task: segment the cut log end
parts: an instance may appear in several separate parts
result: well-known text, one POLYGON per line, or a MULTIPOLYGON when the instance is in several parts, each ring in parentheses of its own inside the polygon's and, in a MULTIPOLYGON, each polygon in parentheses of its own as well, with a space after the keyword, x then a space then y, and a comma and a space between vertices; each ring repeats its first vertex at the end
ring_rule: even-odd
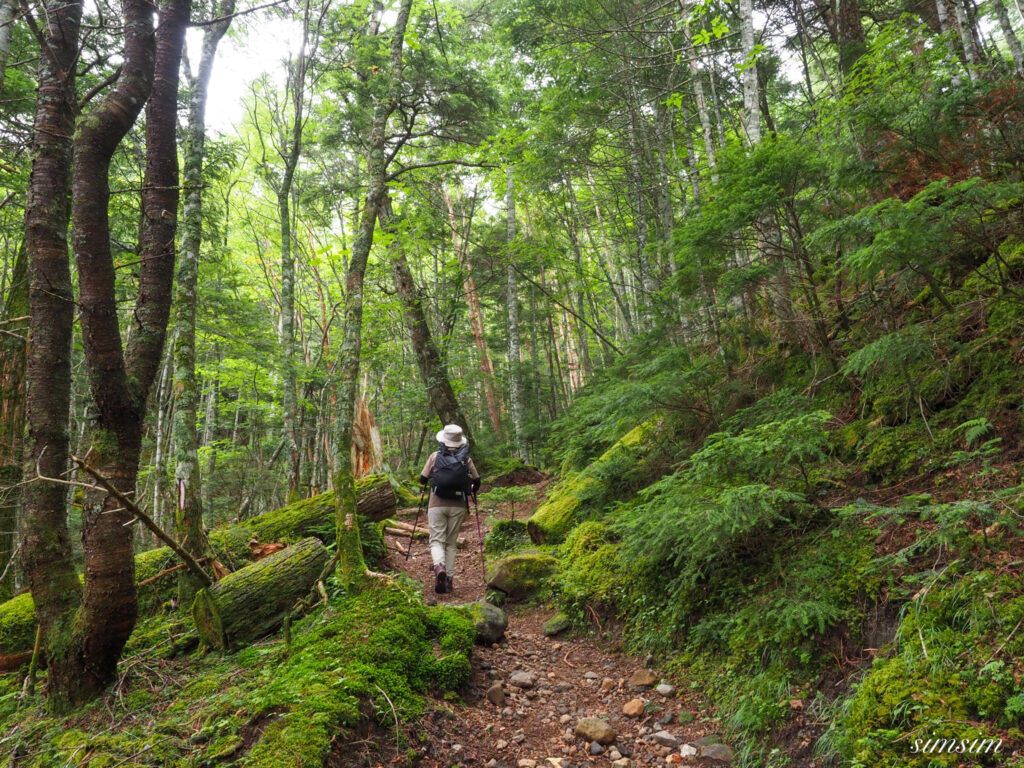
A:
POLYGON ((193 619, 201 639, 209 646, 224 649, 238 648, 278 628, 297 601, 308 593, 315 583, 328 559, 327 551, 319 540, 312 536, 229 575, 214 585, 198 592, 192 607, 193 619))

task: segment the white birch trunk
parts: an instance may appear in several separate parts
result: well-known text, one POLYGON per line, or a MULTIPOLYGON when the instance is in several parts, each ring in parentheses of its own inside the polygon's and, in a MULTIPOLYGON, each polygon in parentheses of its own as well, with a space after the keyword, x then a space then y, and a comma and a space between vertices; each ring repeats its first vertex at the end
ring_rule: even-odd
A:
POLYGON ((997 17, 1002 34, 1010 51, 1014 64, 1014 70, 1018 76, 1024 77, 1024 53, 1019 39, 1012 25, 1006 8, 1002 0, 992 0, 993 9, 997 17))
POLYGON ((13 22, 18 0, 0 0, 0 93, 3 90, 7 63, 9 56, 12 37, 13 22))
POLYGON ((739 0, 739 11, 741 27, 741 51, 743 58, 742 87, 744 110, 744 129, 748 144, 753 147, 760 143, 761 137, 758 82, 755 55, 755 39, 753 19, 753 0, 739 0))

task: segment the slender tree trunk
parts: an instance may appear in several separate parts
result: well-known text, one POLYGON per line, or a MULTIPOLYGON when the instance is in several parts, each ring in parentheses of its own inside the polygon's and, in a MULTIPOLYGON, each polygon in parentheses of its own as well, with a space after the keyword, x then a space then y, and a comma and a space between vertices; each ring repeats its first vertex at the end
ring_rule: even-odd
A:
POLYGON ((402 48, 413 0, 401 0, 390 43, 390 67, 386 77, 390 78, 385 95, 375 104, 370 133, 367 159, 369 184, 361 215, 358 232, 353 242, 346 277, 344 313, 345 322, 339 368, 339 413, 336 426, 337 438, 333 463, 339 569, 342 582, 353 587, 360 584, 366 572, 356 520, 356 496, 351 457, 353 432, 359 385, 364 278, 380 205, 387 191, 387 122, 398 105, 402 76, 402 48))
MULTIPOLYGON (((152 480, 152 498, 151 515, 158 525, 165 527, 164 511, 165 487, 164 478, 167 452, 164 447, 168 444, 169 422, 172 417, 173 401, 170 392, 170 380, 173 375, 173 360, 168 349, 155 392, 156 423, 154 433, 154 447, 152 480)), ((140 542, 145 541, 141 537, 149 533, 143 526, 137 526, 140 542)), ((158 539, 152 546, 161 546, 158 539)))
POLYGON ((495 376, 484 329, 483 316, 473 275, 468 249, 472 212, 468 217, 463 212, 461 227, 457 222, 452 197, 446 186, 441 188, 446 203, 452 235, 453 248, 464 274, 463 284, 469 312, 471 328, 478 354, 484 391, 491 427, 499 441, 502 433, 500 410, 494 384, 495 376))
MULTIPOLYGON (((205 112, 210 78, 218 45, 228 28, 235 5, 234 0, 223 0, 216 8, 214 16, 225 19, 204 28, 198 71, 189 88, 189 116, 185 136, 183 177, 185 192, 182 245, 177 276, 177 295, 175 307, 175 407, 173 428, 175 471, 175 530, 182 547, 197 559, 207 554, 208 545, 203 522, 202 483, 198 456, 199 438, 197 423, 200 391, 196 373, 196 321, 198 273, 203 230, 203 203, 202 194, 205 145, 205 112)), ((178 579, 179 605, 186 610, 201 585, 191 571, 183 568, 178 579)))
POLYGON ((744 60, 742 73, 743 115, 743 125, 748 145, 755 146, 761 142, 761 131, 755 45, 755 37, 753 17, 753 0, 739 0, 739 6, 741 41, 741 52, 744 60))
POLYGON ((6 569, 6 575, 0 583, 0 601, 8 599, 12 596, 16 570, 10 562, 15 553, 16 531, 18 520, 19 483, 22 478, 23 444, 26 419, 25 406, 25 384, 29 322, 28 256, 23 243, 16 254, 6 303, 0 317, 4 333, 0 335, 0 569, 6 569))
POLYGON ((519 319, 519 309, 518 275, 515 267, 516 213, 515 208, 514 181, 511 166, 506 169, 507 182, 506 187, 506 239, 509 250, 508 254, 506 297, 508 320, 508 356, 510 395, 510 409, 513 426, 515 454, 521 459, 528 460, 528 452, 524 432, 525 404, 522 379, 519 319))
POLYGON ((400 236, 393 231, 393 211, 390 197, 386 192, 382 195, 378 211, 378 216, 382 230, 391 231, 394 236, 389 248, 394 286, 403 306, 406 327, 431 408, 444 424, 459 424, 471 439, 469 423, 459 405, 440 354, 433 340, 416 286, 402 247, 400 236))
POLYGON ((1018 76, 1024 77, 1024 53, 1019 39, 1012 25, 1003 0, 992 0, 992 5, 998 20, 1001 31, 1009 49, 1014 63, 1014 70, 1018 76))
MULTIPOLYGON (((616 288, 616 281, 612 278, 615 267, 613 256, 609 247, 604 233, 605 227, 603 218, 596 191, 596 187, 591 170, 588 166, 587 172, 588 184, 594 204, 595 215, 601 234, 601 252, 604 257, 602 268, 605 273, 609 287, 620 313, 626 335, 631 337, 634 333, 634 325, 630 308, 622 293, 625 288, 620 279, 620 288, 616 288)), ((596 247, 597 243, 591 243, 596 247)))
POLYGON ((0 0, 0 92, 3 91, 6 69, 11 46, 13 25, 19 0, 0 0))
POLYGON ((283 436, 287 446, 289 461, 288 465, 289 501, 300 499, 301 460, 295 355, 295 268, 293 248, 291 200, 294 178, 302 146, 306 77, 309 63, 306 50, 310 29, 310 7, 308 1, 304 5, 302 38, 297 58, 288 62, 287 87, 291 101, 292 117, 289 133, 280 137, 279 152, 285 166, 279 179, 268 165, 263 167, 264 177, 276 190, 279 222, 281 279, 280 297, 281 311, 279 330, 280 354, 281 397, 283 414, 283 436))
POLYGON ((639 117, 636 110, 632 84, 630 84, 629 122, 627 127, 629 147, 629 171, 633 221, 635 236, 636 255, 635 259, 638 290, 638 311, 644 328, 650 328, 654 318, 653 305, 657 287, 652 260, 648 252, 649 234, 644 201, 644 178, 640 163, 642 155, 639 132, 639 117))
MULTIPOLYGON (((26 249, 29 259, 30 339, 26 374, 28 435, 26 471, 56 478, 67 470, 71 375, 71 349, 74 309, 67 239, 73 134, 76 103, 75 68, 82 11, 81 0, 44 0, 40 19, 46 43, 41 55, 32 145, 33 162, 26 203, 26 249)), ((84 698, 80 659, 75 651, 75 619, 83 592, 72 561, 72 545, 67 525, 65 485, 38 481, 25 487, 21 527, 22 565, 30 587, 48 663, 49 708, 62 713, 84 698)))
MULTIPOLYGON (((717 182, 716 165, 717 161, 710 116, 705 95, 702 74, 699 68, 696 53, 692 41, 692 35, 687 25, 684 29, 685 54, 690 72, 692 85, 704 142, 706 162, 712 175, 712 181, 717 182)), ((688 134, 688 141, 692 141, 688 134)))
POLYGON ((981 62, 981 53, 976 42, 975 29, 962 0, 951 0, 954 9, 957 27, 968 69, 968 74, 972 82, 976 80, 978 75, 976 69, 981 62))

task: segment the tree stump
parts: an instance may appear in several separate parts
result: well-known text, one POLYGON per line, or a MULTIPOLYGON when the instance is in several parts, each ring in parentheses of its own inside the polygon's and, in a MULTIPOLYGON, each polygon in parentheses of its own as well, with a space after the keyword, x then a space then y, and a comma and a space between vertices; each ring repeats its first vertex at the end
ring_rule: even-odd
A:
POLYGON ((192 616, 201 639, 210 646, 222 649, 238 648, 276 629, 297 601, 308 593, 328 560, 327 550, 319 540, 311 537, 230 574, 212 586, 198 591, 192 609, 192 616))

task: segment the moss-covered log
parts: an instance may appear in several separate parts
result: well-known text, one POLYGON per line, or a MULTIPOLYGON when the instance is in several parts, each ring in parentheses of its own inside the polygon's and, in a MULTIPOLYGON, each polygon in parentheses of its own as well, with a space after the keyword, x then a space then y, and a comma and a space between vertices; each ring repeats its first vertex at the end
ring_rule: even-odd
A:
POLYGON ((228 649, 237 648, 276 629, 297 601, 308 593, 328 560, 327 550, 317 538, 310 537, 231 574, 212 586, 198 591, 192 609, 193 618, 200 637, 210 646, 228 649))
MULTIPOLYGON (((333 491, 288 505, 283 508, 265 513, 249 521, 245 524, 260 541, 274 541, 316 536, 328 544, 334 540, 335 512, 333 491)), ((372 522, 382 521, 394 515, 396 508, 396 499, 394 491, 387 476, 379 474, 365 477, 356 481, 357 511, 362 517, 372 522)))
MULTIPOLYGON (((211 531, 209 538, 215 557, 233 571, 245 567, 252 558, 249 542, 254 539, 262 543, 275 541, 294 542, 314 535, 328 545, 334 542, 335 532, 333 493, 325 493, 263 514, 225 529, 211 531)), ((8 666, 23 664, 24 654, 31 651, 35 632, 35 616, 31 595, 25 593, 0 605, 0 665, 6 658, 8 666)), ((378 521, 392 517, 396 510, 395 494, 386 475, 378 474, 356 480, 357 509, 367 520, 378 521)), ((138 554, 135 559, 136 581, 142 582, 175 565, 178 561, 169 547, 162 547, 138 554)), ((177 588, 175 579, 160 579, 138 590, 140 612, 150 611, 175 595, 177 588)), ((367 561, 380 565, 386 553, 380 534, 368 535, 369 526, 364 524, 363 543, 367 561)))
POLYGON ((658 429, 661 424, 660 416, 649 420, 627 433, 602 455, 580 472, 569 475, 556 486, 545 501, 527 521, 527 531, 534 543, 560 543, 574 526, 585 520, 599 515, 610 502, 624 498, 650 482, 647 465, 659 456, 660 443, 658 429))

